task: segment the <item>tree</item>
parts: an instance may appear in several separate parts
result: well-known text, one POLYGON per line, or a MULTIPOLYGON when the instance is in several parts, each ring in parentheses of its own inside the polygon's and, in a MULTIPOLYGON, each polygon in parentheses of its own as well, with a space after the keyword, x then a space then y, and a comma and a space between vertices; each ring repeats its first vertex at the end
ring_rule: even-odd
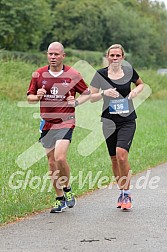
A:
POLYGON ((103 36, 104 32, 103 19, 103 14, 102 1, 100 0, 95 1, 87 0, 82 0, 78 1, 72 0, 67 3, 66 0, 62 0, 61 2, 55 5, 53 13, 54 18, 55 22, 52 30, 53 38, 56 40, 62 41, 65 46, 75 48, 93 50, 100 50, 103 45, 103 36))
POLYGON ((145 67, 158 65, 162 67, 166 65, 167 51, 167 32, 166 28, 167 18, 167 12, 163 4, 159 4, 157 1, 145 0, 124 0, 120 1, 116 0, 72 0, 68 1, 64 0, 59 1, 57 0, 29 0, 28 2, 25 0, 20 1, 18 0, 0 0, 0 47, 9 50, 16 50, 20 51, 33 50, 45 50, 51 41, 59 41, 63 43, 65 47, 84 50, 105 51, 112 43, 121 43, 127 52, 131 62, 139 66, 145 67))
POLYGON ((0 47, 8 50, 12 50, 25 51, 31 49, 38 49, 40 45, 43 35, 49 27, 50 22, 48 18, 50 10, 49 7, 48 2, 44 1, 36 0, 28 0, 30 1, 22 0, 23 1, 15 0, 16 1, 11 0, 5 1, 7 0, 0 0, 0 39, 1 43, 0 47))

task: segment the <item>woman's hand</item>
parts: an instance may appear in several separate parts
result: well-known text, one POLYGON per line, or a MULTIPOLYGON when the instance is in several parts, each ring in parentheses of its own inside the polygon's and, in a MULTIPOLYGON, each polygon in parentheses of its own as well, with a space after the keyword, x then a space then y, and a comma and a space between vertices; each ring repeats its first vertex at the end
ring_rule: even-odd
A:
POLYGON ((132 99, 136 97, 137 95, 137 91, 135 89, 133 90, 129 93, 128 99, 132 99))
POLYGON ((106 96, 116 98, 120 97, 119 96, 119 92, 116 91, 116 88, 110 88, 106 90, 104 90, 103 94, 106 96))

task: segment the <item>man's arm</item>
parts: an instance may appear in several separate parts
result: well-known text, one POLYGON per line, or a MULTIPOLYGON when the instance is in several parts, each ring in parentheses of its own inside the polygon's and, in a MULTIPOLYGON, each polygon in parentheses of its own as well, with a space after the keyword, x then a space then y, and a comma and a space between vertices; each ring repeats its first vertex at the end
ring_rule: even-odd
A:
POLYGON ((27 99, 28 103, 32 104, 33 102, 33 104, 38 102, 39 100, 37 95, 29 94, 28 96, 27 94, 27 99))
POLYGON ((69 90, 69 96, 67 97, 67 101, 69 106, 75 107, 79 105, 84 103, 90 99, 90 94, 86 94, 85 96, 85 94, 81 94, 76 100, 74 97, 75 96, 71 96, 71 92, 69 90))
POLYGON ((75 101, 78 101, 78 105, 81 104, 82 104, 89 100, 90 98, 90 93, 89 95, 85 95, 81 94, 75 101))
POLYGON ((28 94, 27 99, 29 103, 36 103, 40 100, 41 100, 44 95, 45 93, 46 95, 46 90, 44 89, 44 85, 43 87, 37 90, 37 94, 36 95, 34 94, 28 94))

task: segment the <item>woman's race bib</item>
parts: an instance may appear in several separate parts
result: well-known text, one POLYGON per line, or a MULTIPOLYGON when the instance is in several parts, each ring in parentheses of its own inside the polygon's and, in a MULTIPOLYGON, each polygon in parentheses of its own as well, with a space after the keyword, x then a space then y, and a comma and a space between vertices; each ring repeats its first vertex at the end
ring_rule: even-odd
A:
POLYGON ((109 105, 109 113, 112 114, 116 114, 129 113, 129 109, 128 98, 123 98, 119 99, 116 99, 110 100, 109 105))

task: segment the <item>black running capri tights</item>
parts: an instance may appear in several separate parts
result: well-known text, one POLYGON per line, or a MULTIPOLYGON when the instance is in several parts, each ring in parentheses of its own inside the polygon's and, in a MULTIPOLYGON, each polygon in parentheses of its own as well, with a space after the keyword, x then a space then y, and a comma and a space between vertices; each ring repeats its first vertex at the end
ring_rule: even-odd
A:
POLYGON ((103 129, 103 133, 105 138, 108 150, 110 156, 115 156, 116 154, 116 147, 119 147, 124 149, 128 151, 129 152, 132 142, 136 128, 136 123, 134 119, 133 121, 131 121, 120 123, 115 124, 113 121, 106 123, 103 122, 102 129, 103 129))

